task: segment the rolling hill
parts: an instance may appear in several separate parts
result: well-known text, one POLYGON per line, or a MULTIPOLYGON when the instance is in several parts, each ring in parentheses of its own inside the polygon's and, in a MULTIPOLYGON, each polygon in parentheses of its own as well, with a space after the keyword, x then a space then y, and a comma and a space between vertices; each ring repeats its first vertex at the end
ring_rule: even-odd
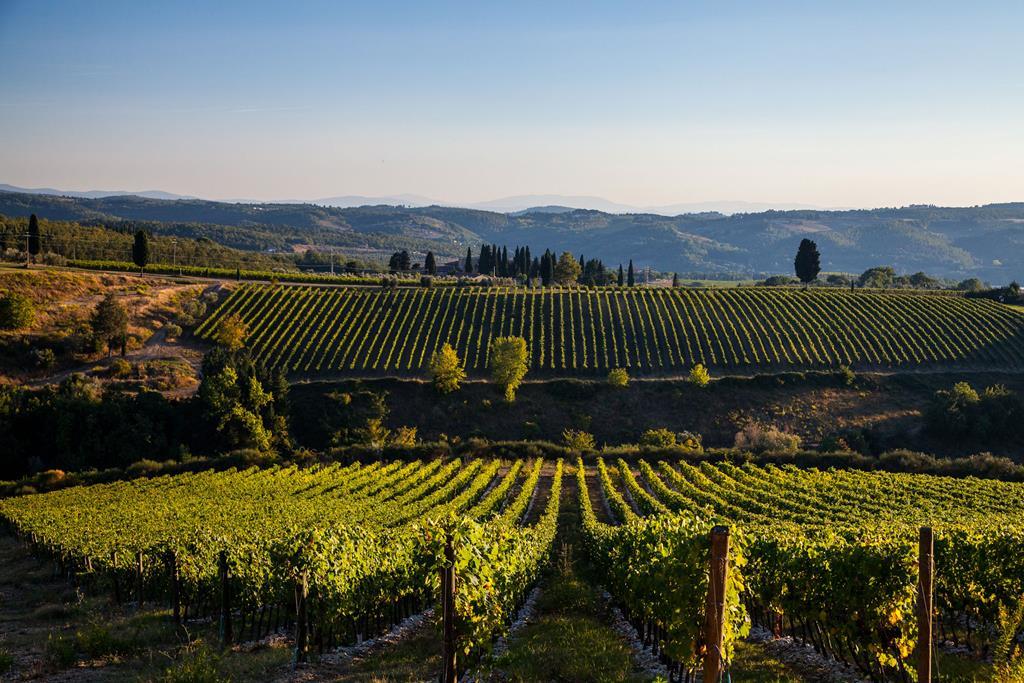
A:
POLYGON ((685 273, 789 273, 799 239, 808 237, 818 242, 825 271, 860 272, 875 265, 891 265, 901 272, 923 271, 950 278, 979 277, 1001 284, 1020 276, 1024 263, 1024 202, 960 208, 926 206, 836 211, 812 210, 774 211, 734 214, 705 213, 670 216, 649 213, 623 214, 581 209, 552 211, 549 207, 513 214, 445 206, 410 207, 388 206, 335 207, 312 204, 268 204, 216 202, 196 199, 165 200, 131 195, 91 198, 0 192, 0 215, 23 216, 33 212, 44 218, 103 223, 138 222, 158 234, 172 224, 179 235, 187 234, 186 225, 220 225, 274 234, 274 249, 283 241, 290 245, 319 244, 354 250, 384 250, 405 247, 421 253, 429 248, 442 257, 462 256, 467 247, 484 243, 529 244, 534 251, 550 248, 600 258, 613 266, 631 259, 638 265, 685 273))

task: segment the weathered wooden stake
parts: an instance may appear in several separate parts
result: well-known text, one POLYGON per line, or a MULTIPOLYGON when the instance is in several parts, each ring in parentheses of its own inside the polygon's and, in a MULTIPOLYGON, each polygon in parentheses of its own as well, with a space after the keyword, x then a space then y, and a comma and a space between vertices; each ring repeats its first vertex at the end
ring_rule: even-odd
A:
POLYGON ((168 559, 170 572, 172 611, 173 620, 176 625, 180 625, 182 620, 181 613, 180 578, 176 554, 171 552, 168 559))
POLYGON ((918 610, 918 625, 917 664, 918 683, 930 683, 932 679, 933 605, 934 555, 934 543, 933 532, 930 527, 922 527, 920 531, 919 544, 919 575, 917 603, 918 610))
POLYGON ((306 661, 308 653, 308 627, 307 613, 308 581, 307 577, 304 573, 301 580, 296 583, 295 591, 296 607, 296 627, 295 650, 292 663, 296 665, 306 661))
POLYGON ((729 543, 729 529, 723 526, 715 526, 711 532, 711 557, 707 600, 706 604, 704 673, 703 679, 705 683, 713 683, 719 680, 722 672, 722 653, 724 642, 724 625, 729 543))
POLYGON ((443 666, 441 683, 457 683, 455 624, 455 612, 456 584, 454 564, 455 556, 452 538, 448 536, 444 551, 445 559, 445 564, 440 571, 441 585, 441 601, 443 621, 443 647, 442 660, 443 666))
POLYGON ((231 599, 228 568, 226 551, 222 550, 219 555, 219 575, 221 587, 221 597, 219 631, 221 643, 223 647, 231 646, 233 639, 232 625, 231 618, 231 599))
POLYGON ((144 602, 143 591, 144 593, 144 581, 143 552, 139 551, 137 555, 136 582, 136 589, 138 605, 139 610, 143 608, 144 602))

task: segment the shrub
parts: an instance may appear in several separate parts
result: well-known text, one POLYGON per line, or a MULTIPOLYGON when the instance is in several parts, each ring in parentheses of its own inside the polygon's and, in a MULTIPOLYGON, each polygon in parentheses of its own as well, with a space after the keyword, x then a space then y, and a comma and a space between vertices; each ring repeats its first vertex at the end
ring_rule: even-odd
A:
POLYGON ((798 436, 784 432, 773 426, 751 422, 735 435, 734 448, 751 451, 756 453, 769 452, 794 453, 800 448, 801 440, 798 436))
POLYGON ((614 368, 609 373, 607 379, 609 385, 618 388, 625 388, 628 386, 630 379, 628 372, 622 368, 614 368))
POLYGON ((433 281, 433 277, 426 275, 420 277, 420 283, 421 287, 428 288, 432 287, 433 281))
POLYGON ((49 348, 37 348, 31 350, 30 355, 32 356, 34 364, 41 369, 52 369, 56 363, 56 355, 53 349, 49 348))
POLYGON ((0 648, 0 674, 4 674, 10 671, 13 667, 15 661, 13 655, 6 649, 0 648))
POLYGON ((704 452, 701 435, 694 432, 684 431, 679 433, 675 436, 677 442, 676 447, 690 454, 700 454, 704 452))
POLYGON ((702 388, 707 386, 710 381, 710 374, 703 364, 698 363, 689 371, 689 382, 695 386, 702 388))
POLYGON ((414 447, 417 443, 417 427, 402 426, 397 428, 391 438, 390 445, 398 447, 414 447))
POLYGON ((35 317, 35 307, 31 300, 19 293, 11 291, 0 298, 0 329, 16 330, 30 327, 35 317))
POLYGON ((142 459, 128 466, 126 470, 129 475, 134 476, 147 476, 155 474, 161 471, 163 467, 159 462, 149 459, 142 459))
POLYGON ((851 387, 856 383, 856 375, 852 369, 848 366, 844 365, 839 368, 837 373, 839 380, 844 386, 851 387))
POLYGON ((171 323, 165 326, 165 331, 166 337, 170 339, 176 339, 180 337, 183 331, 181 326, 175 323, 171 323))
POLYGON ((572 429, 565 429, 562 434, 563 440, 568 448, 578 451, 593 451, 596 447, 596 443, 593 435, 585 431, 572 429))
POLYGON ((173 667, 167 669, 161 679, 162 683, 222 683, 229 682, 231 678, 219 672, 219 657, 207 647, 201 644, 201 645, 173 667))
POLYGON ((132 373, 132 364, 128 361, 122 358, 118 358, 111 363, 110 370, 111 377, 122 378, 128 378, 132 373))
POLYGON ((660 428, 647 430, 641 435, 639 445, 657 448, 668 448, 675 447, 677 443, 676 434, 665 428, 660 428))

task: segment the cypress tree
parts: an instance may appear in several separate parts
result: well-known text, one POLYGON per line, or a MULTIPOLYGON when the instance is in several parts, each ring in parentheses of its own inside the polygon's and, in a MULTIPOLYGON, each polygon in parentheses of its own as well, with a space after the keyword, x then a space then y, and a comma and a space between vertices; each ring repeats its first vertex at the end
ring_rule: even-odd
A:
POLYGON ((132 255, 135 265, 139 267, 141 272, 148 265, 150 258, 150 247, 148 237, 144 230, 138 230, 135 234, 132 255))
POLYGON ((425 260, 425 270, 427 274, 432 275, 436 275, 436 263, 435 258, 432 251, 428 251, 425 260))
POLYGON ((621 262, 618 268, 617 283, 620 287, 624 285, 624 273, 623 268, 621 262))
POLYGON ((473 260, 472 251, 471 247, 467 247, 467 251, 464 265, 464 269, 466 273, 473 273, 473 260))
POLYGON ((28 233, 28 244, 29 260, 34 262, 41 250, 41 244, 38 220, 34 213, 30 215, 28 233))
POLYGON ((678 273, 673 273, 672 287, 675 288, 679 287, 679 282, 678 273))
POLYGON ((631 258, 628 267, 627 280, 627 284, 631 287, 635 285, 634 267, 631 258))
POLYGON ((806 238, 801 241, 795 258, 794 265, 796 274, 800 280, 805 286, 816 279, 820 269, 820 255, 815 242, 806 238))
POLYGON ((541 272, 542 284, 545 286, 550 286, 554 279, 554 269, 555 259, 552 253, 548 250, 546 250, 541 265, 542 270, 541 272))

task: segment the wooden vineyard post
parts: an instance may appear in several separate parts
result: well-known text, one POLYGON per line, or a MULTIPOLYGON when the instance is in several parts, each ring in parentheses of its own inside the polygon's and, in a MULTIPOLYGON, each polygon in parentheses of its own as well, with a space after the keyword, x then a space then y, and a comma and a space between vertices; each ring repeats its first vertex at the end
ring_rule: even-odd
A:
POLYGON ((452 538, 448 534, 444 551, 444 565, 440 571, 441 587, 441 600, 443 627, 443 634, 442 671, 441 683, 456 683, 457 679, 456 660, 455 617, 455 602, 456 594, 454 562, 455 558, 452 538))
POLYGON ((233 638, 231 618, 231 599, 227 558, 226 551, 221 550, 219 556, 219 575, 221 587, 221 597, 219 630, 221 643, 223 647, 231 646, 233 638))
POLYGON ((181 607, 180 584, 180 577, 176 553, 171 552, 168 557, 171 588, 172 615, 175 625, 181 625, 181 607))
POLYGON ((295 665, 306 662, 308 651, 308 617, 307 613, 308 581, 307 575, 303 573, 301 580, 296 583, 295 591, 296 603, 296 642, 293 663, 295 665))
POLYGON ((932 679, 933 605, 934 555, 934 545, 933 530, 929 527, 922 527, 920 531, 919 544, 919 574, 917 606, 918 610, 918 624, 917 665, 918 683, 930 683, 932 679))
POLYGON ((139 551, 137 554, 136 579, 136 587, 137 607, 141 610, 144 604, 143 592, 144 590, 144 579, 143 552, 139 551))
POLYGON ((711 532, 711 561, 710 561, 704 637, 705 643, 703 683, 713 683, 719 680, 722 672, 722 652, 724 644, 724 628, 729 542, 729 528, 722 526, 715 526, 711 532))

